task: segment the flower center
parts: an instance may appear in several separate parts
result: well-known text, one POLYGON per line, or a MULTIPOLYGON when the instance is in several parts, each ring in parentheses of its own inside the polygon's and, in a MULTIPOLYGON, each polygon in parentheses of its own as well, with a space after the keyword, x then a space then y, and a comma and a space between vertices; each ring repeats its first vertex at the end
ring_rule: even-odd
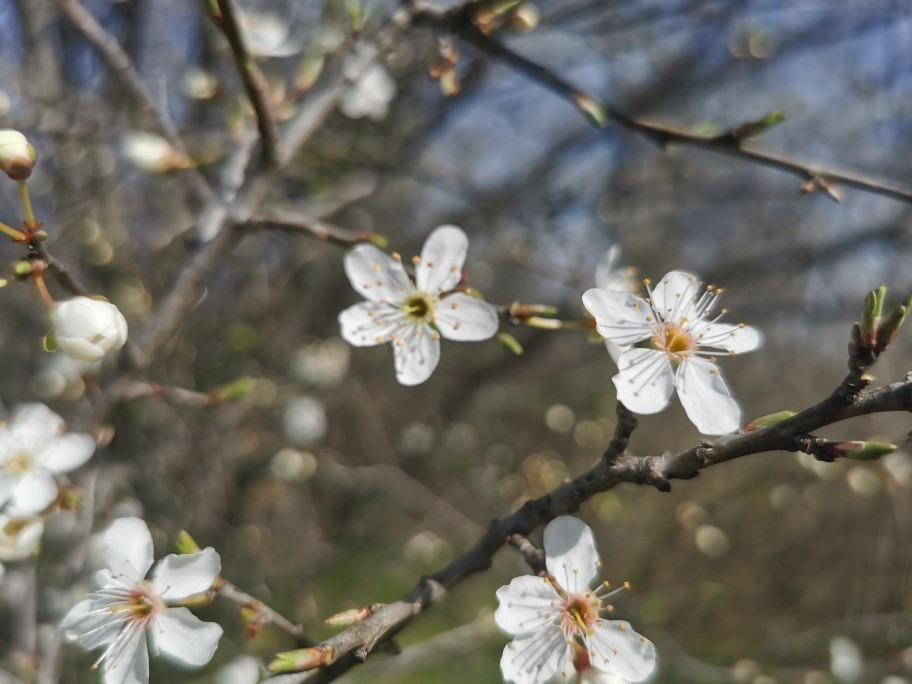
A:
POLYGON ((697 348, 697 345, 693 337, 683 326, 686 321, 682 319, 681 324, 667 323, 662 324, 651 341, 652 347, 680 360, 687 356, 689 352, 697 348))
POLYGON ((402 306, 403 310, 409 317, 415 321, 424 321, 429 317, 433 310, 433 305, 424 293, 415 293, 407 298, 402 306))
POLYGON ((598 619, 598 612, 602 602, 593 595, 570 595, 566 597, 563 607, 562 629, 567 636, 575 635, 580 637, 591 634, 598 619))
POLYGON ((163 604, 157 596, 152 592, 150 588, 144 583, 136 586, 129 594, 126 599, 118 608, 127 613, 131 619, 141 623, 145 622, 152 617, 163 604))
POLYGON ((5 463, 5 469, 12 474, 21 476, 33 470, 34 468, 34 455, 28 451, 22 451, 17 453, 5 463))

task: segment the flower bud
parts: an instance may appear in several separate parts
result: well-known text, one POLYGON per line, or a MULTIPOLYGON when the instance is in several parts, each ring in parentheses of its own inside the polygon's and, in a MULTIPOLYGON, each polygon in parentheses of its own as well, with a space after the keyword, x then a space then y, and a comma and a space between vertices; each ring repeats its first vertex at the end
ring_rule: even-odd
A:
POLYGON ((795 412, 787 410, 781 411, 759 417, 754 419, 745 425, 741 430, 742 433, 750 432, 759 429, 773 426, 795 416, 795 412))
POLYGON ((35 149, 21 132, 8 129, 0 131, 0 167, 12 180, 21 181, 26 179, 31 175, 36 159, 35 149))
POLYGON ((906 317, 912 305, 912 297, 909 297, 901 304, 895 307, 885 316, 881 320, 877 332, 878 344, 881 348, 885 348, 894 340, 906 317))
POLYGON ((886 291, 886 286, 882 285, 878 288, 868 293, 864 303, 860 325, 861 331, 861 337, 865 346, 872 347, 876 345, 877 329, 883 309, 883 302, 886 291))
POLYGON ((346 610, 337 613, 324 620, 325 624, 336 627, 347 627, 358 623, 371 616, 373 611, 371 606, 363 606, 363 607, 346 610))
POLYGON ((179 554, 190 554, 202 551, 198 544, 188 532, 184 530, 180 530, 175 542, 175 546, 179 554))
POLYGON ((67 355, 79 360, 89 362, 99 361, 109 352, 120 348, 125 344, 127 337, 127 322, 116 306, 108 302, 82 297, 77 297, 57 304, 53 313, 55 324, 55 339, 57 347, 67 355))
POLYGON ((271 672, 285 672, 310 670, 331 663, 333 659, 333 649, 328 646, 315 646, 317 647, 306 648, 285 652, 278 653, 273 661, 268 664, 267 669, 271 672))
POLYGON ((896 445, 886 443, 869 441, 848 441, 834 444, 833 448, 840 456, 854 460, 863 461, 871 461, 896 451, 897 447, 896 445))

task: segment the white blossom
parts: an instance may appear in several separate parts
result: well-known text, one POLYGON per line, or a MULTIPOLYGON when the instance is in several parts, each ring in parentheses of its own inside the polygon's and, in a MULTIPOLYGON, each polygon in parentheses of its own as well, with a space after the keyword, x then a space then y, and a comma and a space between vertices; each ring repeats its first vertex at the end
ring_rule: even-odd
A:
POLYGON ((346 255, 344 262, 345 271, 353 287, 368 299, 347 309, 338 316, 342 338, 354 346, 370 346, 391 342, 393 346, 397 380, 404 385, 418 385, 429 378, 439 361, 441 336, 450 340, 473 341, 488 339, 496 333, 500 321, 493 306, 463 292, 450 292, 459 284, 468 247, 468 238, 460 228, 450 225, 437 227, 427 238, 419 258, 415 258, 416 274, 414 283, 408 276, 397 254, 391 257, 374 246, 365 244, 357 246, 346 255))
POLYGON ((60 350, 78 360, 89 362, 100 361, 107 353, 121 348, 126 342, 128 330, 126 320, 116 306, 108 302, 84 297, 77 297, 57 304, 54 310, 55 336, 56 343, 60 350))
POLYGON ((23 560, 33 555, 37 550, 44 531, 44 522, 42 518, 37 516, 29 516, 25 517, 0 514, 0 561, 6 562, 23 560))
POLYGON ((30 515, 41 512, 56 499, 58 489, 53 475, 65 473, 75 469, 84 464, 94 453, 96 445, 95 440, 88 434, 66 433, 64 422, 61 417, 39 402, 19 406, 8 424, 0 429, 0 506, 7 504, 10 512, 20 515, 30 515))
POLYGON ((209 590, 221 571, 220 556, 211 548, 187 555, 168 555, 160 561, 149 579, 144 579, 153 563, 152 537, 146 524, 142 519, 129 517, 116 520, 104 534, 105 554, 109 569, 101 570, 96 575, 100 588, 73 607, 60 626, 67 637, 86 650, 104 649, 96 664, 102 668, 104 684, 141 684, 149 681, 149 658, 147 639, 156 655, 160 654, 184 666, 199 667, 211 660, 223 631, 218 624, 202 622, 186 608, 177 605, 209 590))
POLYGON ((613 379, 619 400, 632 411, 643 414, 657 413, 666 407, 675 389, 688 416, 704 435, 731 433, 739 427, 741 420, 740 408, 719 374, 714 353, 705 349, 721 350, 732 355, 756 349, 761 343, 761 334, 748 326, 718 323, 725 310, 715 317, 712 312, 722 290, 711 286, 704 289, 694 275, 680 271, 672 271, 662 279, 645 300, 630 293, 596 288, 583 293, 583 304, 596 320, 596 328, 602 336, 624 348, 617 360, 619 372, 613 379))
MULTIPOLYGON (((639 287, 635 277, 636 269, 632 267, 619 265, 621 253, 620 245, 615 244, 606 251, 597 265, 595 275, 595 283, 597 288, 621 292, 637 293, 639 287)), ((606 338, 605 344, 611 358, 616 364, 623 348, 611 340, 606 338)))
POLYGON ((515 638, 505 648, 501 661, 501 668, 505 680, 517 684, 541 684, 550 680, 567 681, 579 674, 583 681, 604 681, 588 672, 589 668, 606 676, 606 681, 640 682, 649 676, 655 667, 656 658, 653 644, 633 630, 628 622, 603 619, 601 613, 613 610, 606 602, 616 591, 608 591, 607 582, 592 590, 588 587, 597 576, 600 562, 591 530, 577 518, 562 516, 553 520, 543 531, 547 573, 546 577, 522 576, 496 591, 500 604, 495 613, 495 620, 499 627, 515 638))
POLYGON ((339 108, 345 116, 354 119, 358 119, 366 117, 374 121, 381 121, 386 117, 390 105, 396 94, 397 89, 396 84, 382 65, 375 63, 366 69, 345 91, 339 101, 339 108))
POLYGON ((238 11, 238 21, 243 37, 245 47, 250 54, 259 57, 269 57, 274 58, 291 56, 301 51, 301 44, 290 39, 289 25, 285 20, 276 14, 262 12, 238 11))

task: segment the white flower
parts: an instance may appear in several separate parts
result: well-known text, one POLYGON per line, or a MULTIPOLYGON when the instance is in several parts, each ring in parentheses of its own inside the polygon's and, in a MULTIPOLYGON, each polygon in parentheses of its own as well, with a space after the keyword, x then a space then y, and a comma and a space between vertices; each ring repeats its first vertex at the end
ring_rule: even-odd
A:
POLYGON ((220 556, 211 548, 185 555, 168 555, 159 562, 150 579, 144 579, 153 562, 152 539, 146 523, 140 519, 127 517, 116 520, 104 534, 106 558, 110 569, 99 571, 96 576, 101 588, 72 608, 61 624, 61 630, 85 650, 105 649, 96 664, 102 667, 104 684, 145 683, 149 678, 149 661, 146 639, 151 640, 154 653, 163 655, 185 666, 199 667, 211 660, 223 631, 218 624, 202 622, 186 608, 172 606, 208 591, 221 571, 220 556))
POLYGON ((648 301, 627 292, 592 289, 583 294, 583 304, 596 320, 598 333, 625 348, 617 360, 619 374, 613 377, 619 401, 632 411, 643 414, 657 413, 666 407, 675 388, 689 418, 702 433, 709 435, 731 433, 741 425, 740 409, 721 377, 715 363, 716 359, 704 347, 725 351, 732 355, 756 349, 761 343, 761 334, 751 327, 718 323, 720 316, 710 317, 721 289, 703 288, 695 276, 685 272, 674 271, 667 274, 651 292, 648 301))
POLYGON ((301 51, 301 45, 296 42, 289 40, 289 25, 276 14, 238 11, 238 21, 243 37, 245 47, 250 54, 259 57, 286 57, 296 54, 301 51))
POLYGON ((654 670, 656 658, 653 644, 635 632, 627 622, 606 620, 599 614, 612 608, 604 602, 616 592, 607 592, 607 582, 593 591, 588 587, 596 577, 600 562, 591 530, 577 518, 562 516, 553 520, 544 530, 544 546, 548 576, 522 576, 496 591, 500 604, 495 613, 495 620, 499 627, 515 638, 505 648, 501 661, 501 669, 505 680, 519 684, 540 684, 554 677, 563 682, 575 675, 578 667, 583 677, 592 677, 586 671, 590 668, 599 672, 633 682, 643 681, 654 670))
POLYGON ((58 490, 53 475, 69 472, 84 464, 94 453, 96 446, 95 440, 89 434, 65 433, 65 424, 61 417, 39 402, 18 407, 10 423, 0 429, 0 507, 8 503, 11 512, 22 515, 31 515, 42 511, 56 499, 58 490))
POLYGON ((374 121, 382 121, 386 116, 390 105, 396 94, 397 89, 396 84, 382 65, 375 63, 360 75, 341 97, 339 103, 339 108, 345 116, 354 119, 366 117, 374 121))
POLYGON ((34 516, 26 517, 16 517, 0 513, 0 561, 16 561, 23 560, 33 555, 37 549, 44 531, 44 522, 42 518, 34 516))
POLYGON ((127 322, 116 306, 108 302, 84 297, 77 297, 57 304, 54 310, 55 333, 56 343, 60 350, 78 360, 89 362, 97 361, 103 358, 108 352, 119 349, 125 344, 127 337, 127 322))
POLYGON ((343 339, 355 346, 371 346, 389 342, 393 344, 397 380, 404 385, 417 385, 428 379, 438 363, 440 352, 439 337, 461 341, 476 341, 490 338, 496 333, 499 323, 497 311, 490 304, 462 292, 446 293, 459 285, 469 240, 461 228, 445 224, 435 229, 426 240, 419 258, 415 258, 416 276, 414 283, 409 279, 398 256, 391 257, 372 245, 358 245, 345 256, 344 269, 353 287, 368 299, 341 312, 339 319, 343 339))
MULTIPOLYGON (((605 252, 596 267, 595 278, 596 287, 613 291, 635 293, 640 289, 635 278, 636 269, 632 267, 618 266, 621 253, 620 245, 615 244, 605 252)), ((605 344, 611 358, 616 364, 623 348, 611 340, 606 339, 605 344)))
POLYGON ((139 169, 148 173, 157 174, 183 169, 189 167, 189 162, 185 155, 176 149, 168 140, 156 134, 140 131, 133 131, 125 134, 121 140, 121 149, 126 159, 139 169))
POLYGON ((6 129, 8 130, 0 130, 0 169, 12 179, 17 181, 26 179, 31 175, 36 158, 36 153, 34 148, 20 131, 6 129))

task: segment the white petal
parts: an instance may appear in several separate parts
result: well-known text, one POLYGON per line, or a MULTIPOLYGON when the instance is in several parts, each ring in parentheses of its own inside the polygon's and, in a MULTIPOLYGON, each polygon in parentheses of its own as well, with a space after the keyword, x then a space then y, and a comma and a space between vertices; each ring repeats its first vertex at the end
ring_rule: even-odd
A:
POLYGON ((59 349, 67 355, 77 360, 89 363, 99 361, 105 356, 105 349, 100 346, 82 338, 67 338, 57 337, 56 341, 59 349))
POLYGON ((549 614, 552 608, 552 602, 558 597, 554 588, 542 577, 526 575, 514 578, 509 584, 498 589, 496 594, 500 604, 495 612, 495 621, 500 629, 511 635, 527 634, 540 629, 551 622, 553 618, 549 614))
POLYGON ((96 447, 96 442, 90 435, 78 433, 67 433, 49 442, 38 454, 38 458, 42 466, 53 473, 63 473, 71 471, 82 465, 92 457, 96 447))
POLYGON ((197 553, 178 555, 170 554, 159 562, 153 574, 153 590, 163 601, 179 601, 209 590, 222 569, 219 555, 213 548, 209 547, 197 553))
POLYGON ((449 340, 468 341, 476 341, 488 339, 496 333, 499 326, 499 317, 495 308, 487 302, 462 293, 455 293, 438 302, 435 312, 435 323, 441 335, 449 340))
POLYGON ((675 383, 679 398, 689 418, 701 433, 707 435, 727 434, 737 430, 741 422, 741 412, 737 403, 731 395, 715 364, 699 357, 691 357, 681 364, 675 376, 675 383))
POLYGON ((42 403, 28 403, 16 407, 11 422, 16 433, 27 433, 39 437, 46 438, 62 434, 65 429, 65 424, 62 418, 42 403))
POLYGON ((656 350, 636 348, 623 350, 617 361, 619 373, 612 378, 617 391, 617 399, 633 412, 641 414, 652 414, 662 411, 668 404, 674 389, 674 377, 671 365, 665 354, 656 350))
POLYGON ((563 635, 555 625, 526 636, 515 639, 505 647, 500 664, 505 681, 517 684, 543 684, 556 675, 562 674, 568 678, 574 671, 571 650, 563 635))
POLYGON ((683 316, 687 316, 688 309, 694 304, 697 295, 701 294, 700 283, 697 277, 692 274, 681 271, 672 271, 665 275, 662 280, 654 284, 651 293, 653 307, 661 316, 665 320, 678 320, 683 316))
POLYGON ((30 515, 38 513, 44 510, 56 499, 58 490, 56 483, 50 473, 42 469, 38 469, 24 474, 18 481, 9 504, 11 511, 20 515, 30 515))
POLYGON ((544 529, 543 545, 545 550, 547 570, 568 593, 583 593, 598 573, 599 557, 591 529, 579 519, 571 516, 560 516, 551 521, 544 529))
POLYGON ((451 225, 442 225, 433 230, 423 245, 419 264, 416 270, 416 283, 419 290, 434 295, 451 290, 459 283, 468 248, 468 238, 461 228, 451 225))
POLYGON ((758 348, 762 343, 762 334, 756 329, 751 327, 717 323, 713 323, 695 329, 697 336, 696 341, 699 346, 704 346, 723 349, 730 352, 739 353, 749 352, 758 348))
POLYGON ((20 477, 9 474, 0 469, 0 508, 12 497, 20 477))
POLYGON ((368 244, 361 244, 349 251, 344 258, 344 270, 353 288, 367 299, 376 302, 385 301, 393 303, 400 302, 410 289, 409 279, 400 261, 393 258, 375 246, 368 244))
POLYGON ((144 630, 140 629, 133 629, 125 643, 102 662, 103 678, 103 684, 148 684, 149 678, 149 663, 148 652, 144 630))
POLYGON ((583 305, 596 320, 597 331, 605 338, 623 346, 647 339, 653 335, 656 324, 655 320, 648 320, 654 314, 648 303, 635 295, 596 288, 585 291, 582 297, 583 305))
POLYGON ((403 326, 406 316, 402 311, 394 307, 377 302, 367 301, 352 306, 341 312, 338 318, 342 339, 354 346, 373 346, 391 341, 390 336, 403 326))
POLYGON ((90 598, 77 603, 69 612, 61 623, 61 628, 68 640, 72 641, 84 650, 91 651, 114 640, 120 632, 121 623, 112 622, 113 612, 103 611, 105 607, 110 606, 110 602, 102 602, 90 598))
POLYGON ((199 667, 209 662, 213 656, 224 630, 218 624, 203 622, 184 607, 170 608, 156 616, 150 626, 150 632, 153 642, 162 655, 183 665, 194 667, 199 667))
POLYGON ((615 343, 610 340, 605 340, 605 345, 610 357, 615 364, 617 364, 621 353, 627 349, 627 347, 623 347, 615 343))
POLYGON ((110 525, 104 535, 105 555, 108 566, 114 576, 122 577, 131 582, 137 582, 144 579, 153 562, 153 543, 147 524, 141 519, 134 517, 124 517, 116 520, 110 525))
POLYGON ((7 561, 22 560, 34 554, 39 544, 44 531, 44 520, 40 517, 16 517, 0 514, 0 560, 7 561))
POLYGON ((410 386, 421 384, 429 378, 438 364, 440 355, 440 344, 433 331, 427 325, 417 325, 408 329, 397 338, 393 345, 396 374, 397 379, 400 384, 410 386))
POLYGON ((601 620, 587 640, 590 651, 590 664, 594 668, 617 675, 631 682, 639 682, 645 679, 653 672, 656 662, 655 646, 632 629, 629 623, 622 621, 613 621, 601 620))

